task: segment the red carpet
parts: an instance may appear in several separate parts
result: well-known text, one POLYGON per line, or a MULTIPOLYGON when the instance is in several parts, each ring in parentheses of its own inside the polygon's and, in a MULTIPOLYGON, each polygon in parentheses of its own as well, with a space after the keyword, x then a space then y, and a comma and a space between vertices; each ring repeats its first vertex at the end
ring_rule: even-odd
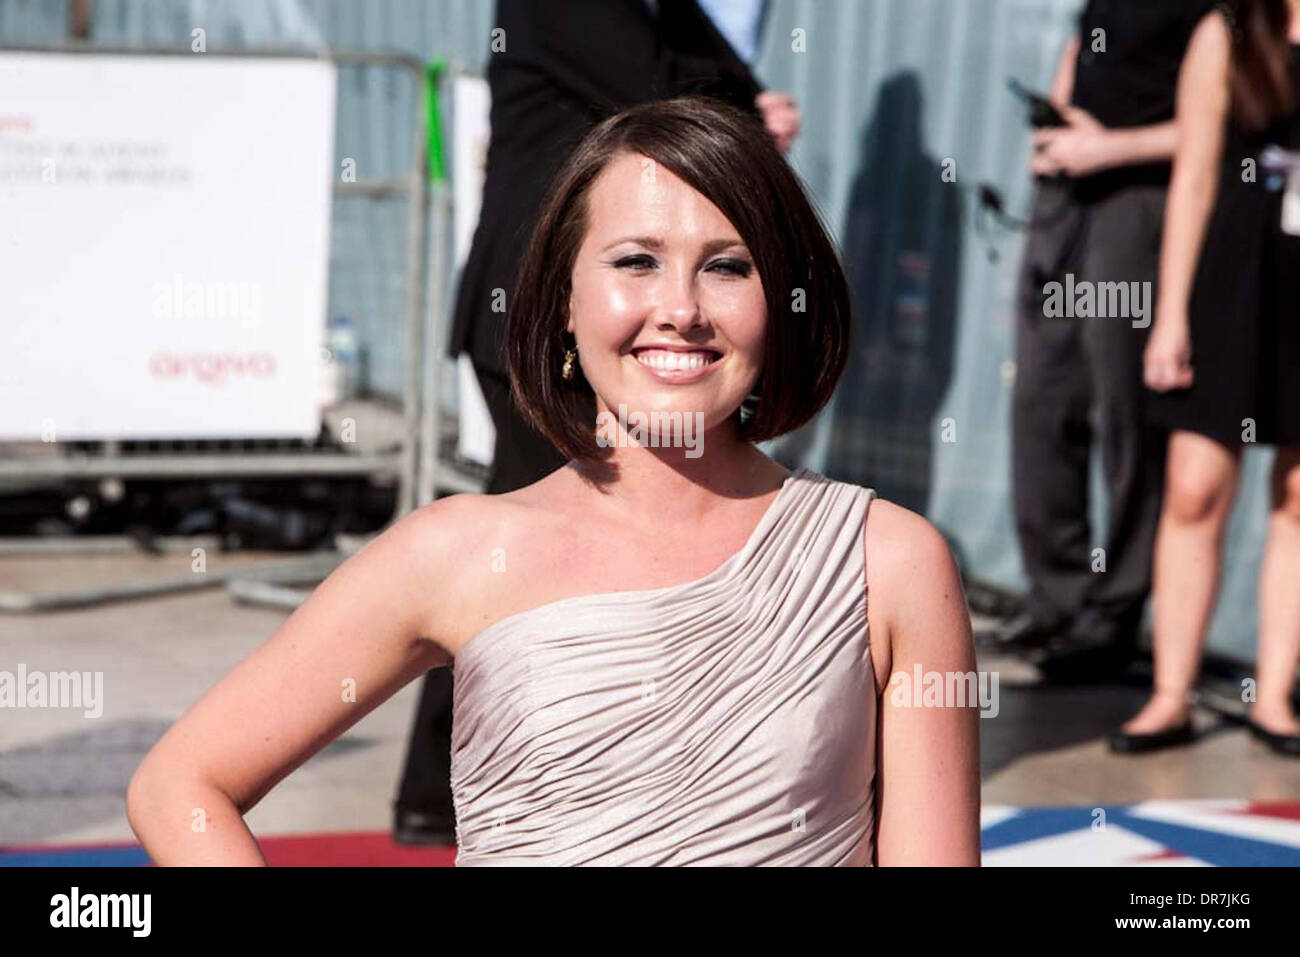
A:
MULTIPOLYGON (((348 866, 417 867, 453 867, 456 850, 454 846, 407 846, 394 843, 389 832, 353 832, 278 836, 258 836, 258 843, 270 866, 344 867, 348 866)), ((0 866, 147 866, 151 863, 141 847, 133 842, 91 845, 66 845, 50 844, 0 847, 0 866)))

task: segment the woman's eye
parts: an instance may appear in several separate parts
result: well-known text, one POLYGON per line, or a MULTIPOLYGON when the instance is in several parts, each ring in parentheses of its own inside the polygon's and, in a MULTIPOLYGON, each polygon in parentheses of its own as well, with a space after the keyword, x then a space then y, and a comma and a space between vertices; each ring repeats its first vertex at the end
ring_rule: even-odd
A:
MULTIPOLYGON (((738 259, 723 259, 714 261, 706 267, 707 271, 743 278, 748 276, 752 269, 752 264, 747 261, 738 259)), ((634 271, 645 271, 657 268, 658 263, 653 257, 646 254, 635 254, 616 259, 613 264, 616 268, 634 271)))
POLYGON ((729 259, 715 261, 709 266, 709 270, 723 273, 740 277, 746 277, 750 274, 751 268, 751 264, 743 260, 729 259))

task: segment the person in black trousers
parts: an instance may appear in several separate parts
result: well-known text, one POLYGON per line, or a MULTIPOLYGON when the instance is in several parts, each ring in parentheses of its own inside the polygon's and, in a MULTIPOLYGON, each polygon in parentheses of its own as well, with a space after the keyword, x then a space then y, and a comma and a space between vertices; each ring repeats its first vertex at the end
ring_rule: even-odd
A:
POLYGON ((1003 647, 1026 653, 1047 680, 1089 680, 1119 674, 1132 658, 1150 583, 1151 554, 1162 493, 1165 437, 1147 423, 1141 359, 1154 309, 1164 203, 1175 141, 1174 96, 1179 66, 1192 31, 1212 0, 1089 0, 1079 17, 1079 30, 1062 55, 1050 96, 1067 125, 1037 131, 1032 168, 1038 178, 1018 297, 1017 360, 1013 407, 1013 479, 1016 526, 1030 589, 1027 607, 999 636, 1003 647), (1093 539, 1088 516, 1089 466, 1094 440, 1099 443, 1108 496, 1109 522, 1103 538, 1093 539))
MULTIPOLYGON (((486 493, 499 494, 531 484, 565 463, 565 458, 524 420, 512 403, 504 347, 507 299, 547 183, 584 134, 599 121, 632 105, 690 92, 719 97, 760 117, 784 149, 797 128, 797 113, 788 97, 765 91, 694 0, 498 0, 494 26, 500 29, 497 49, 490 53, 487 75, 492 97, 490 138, 480 216, 458 287, 449 353, 470 355, 496 430, 494 461, 486 493)), ((395 807, 394 838, 401 843, 454 843, 454 811, 450 783, 453 669, 437 668, 425 675, 395 807)))

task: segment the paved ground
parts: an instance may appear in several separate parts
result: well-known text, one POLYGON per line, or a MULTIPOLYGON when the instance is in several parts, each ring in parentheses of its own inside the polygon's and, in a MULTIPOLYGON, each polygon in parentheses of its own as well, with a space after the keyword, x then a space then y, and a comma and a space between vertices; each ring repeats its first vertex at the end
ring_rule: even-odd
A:
MULTIPOLYGON (((981 722, 987 845, 991 862, 1021 863, 1049 850, 1054 857, 1086 859, 1080 839, 1096 859, 1171 858, 1165 827, 1207 828, 1272 843, 1283 856, 1300 852, 1300 805, 1289 804, 1300 798, 1300 761, 1275 758, 1237 728, 1219 729, 1209 713, 1201 716, 1210 734, 1194 746, 1140 758, 1111 756, 1104 748, 1103 736, 1138 706, 1143 696, 1140 677, 1127 686, 1069 689, 1017 686, 1033 677, 1021 665, 983 657, 980 668, 1000 672, 1000 715, 981 722), (1133 826, 1105 844, 1086 838, 1099 807, 1124 818, 1133 826), (1061 808, 1054 816, 1019 808, 1061 808)), ((126 783, 142 755, 184 709, 283 622, 286 612, 235 604, 220 587, 195 592, 43 614, 0 615, 0 670, 103 671, 105 699, 102 716, 88 719, 79 710, 7 709, 0 715, 0 847, 131 842, 122 804, 126 783)), ((279 785, 247 817, 257 835, 330 835, 365 844, 364 836, 386 832, 419 684, 412 683, 279 785)), ((186 553, 157 557, 132 554, 66 557, 0 557, 0 590, 42 593, 190 574, 190 555, 186 553)), ((208 571, 281 559, 285 556, 209 554, 208 571)), ((1204 851, 1192 840, 1182 857, 1224 863, 1228 852, 1204 851)), ((310 842, 283 845, 286 860, 312 854, 310 842)), ((1237 855, 1259 852, 1255 845, 1234 846, 1237 855)))
MULTIPOLYGON (((101 718, 89 719, 80 712, 44 709, 6 711, 0 725, 0 844, 131 839, 123 808, 124 790, 137 763, 170 723, 238 661, 269 636, 287 616, 286 612, 235 604, 220 587, 188 594, 37 615, 0 615, 0 669, 13 671, 20 662, 30 670, 103 671, 105 704, 101 718)), ((254 833, 293 834, 326 830, 370 830, 387 828, 406 737, 419 688, 413 682, 288 778, 248 814, 254 833)), ((135 577, 171 578, 189 573, 189 554, 153 558, 138 556, 0 559, 0 589, 43 592, 104 585, 135 577)), ((208 553, 208 572, 220 570, 225 562, 264 563, 269 556, 242 555, 232 559, 208 553)))

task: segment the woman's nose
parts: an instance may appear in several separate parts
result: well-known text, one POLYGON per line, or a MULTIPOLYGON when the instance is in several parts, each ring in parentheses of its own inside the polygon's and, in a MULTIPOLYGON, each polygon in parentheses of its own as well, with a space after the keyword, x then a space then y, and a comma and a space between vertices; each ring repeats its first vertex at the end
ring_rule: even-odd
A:
POLYGON ((683 269, 669 271, 666 276, 660 306, 661 321, 683 330, 699 323, 699 310, 698 293, 692 271, 683 269))

